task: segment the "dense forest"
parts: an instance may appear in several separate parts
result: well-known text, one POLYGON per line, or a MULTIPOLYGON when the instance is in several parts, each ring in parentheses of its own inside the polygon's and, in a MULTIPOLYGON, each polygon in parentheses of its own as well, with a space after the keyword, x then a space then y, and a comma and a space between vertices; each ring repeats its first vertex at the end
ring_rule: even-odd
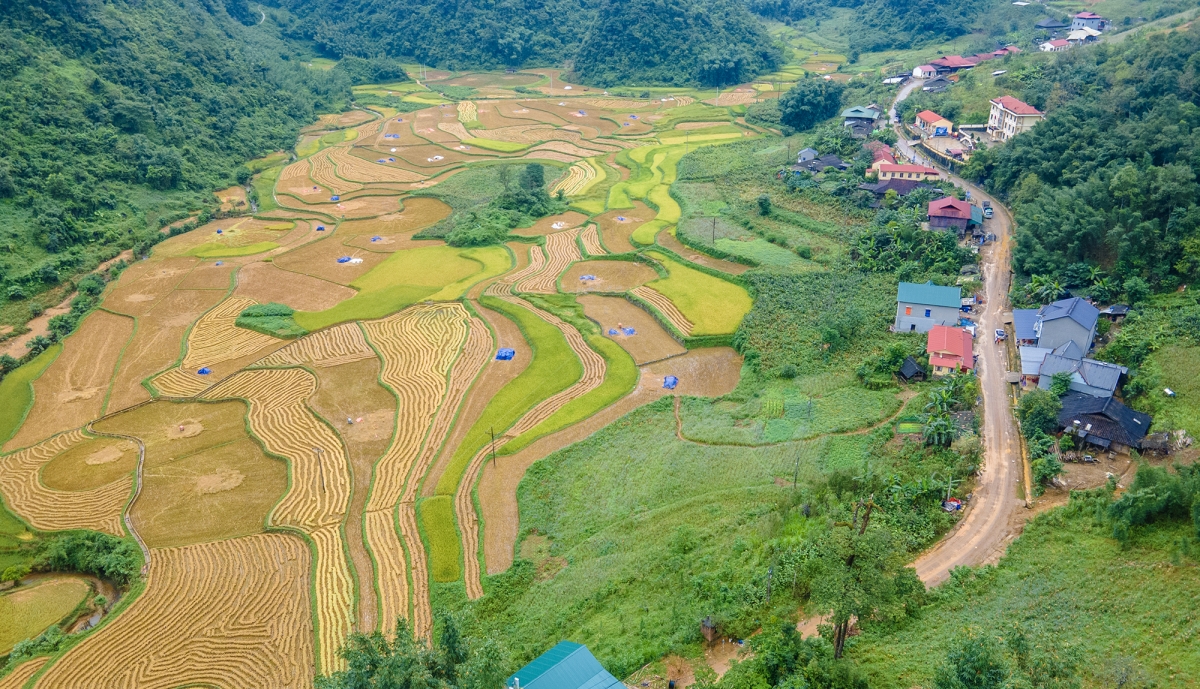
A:
POLYGON ((741 0, 653 0, 574 2, 559 0, 504 0, 493 3, 448 3, 429 0, 402 3, 372 0, 282 0, 282 4, 294 17, 290 30, 296 38, 310 40, 332 55, 382 55, 401 57, 448 69, 482 68, 487 69, 559 64, 572 59, 577 80, 605 87, 619 82, 718 85, 736 83, 775 68, 781 58, 757 18, 750 14, 741 0))
POLYGON ((740 83, 777 67, 783 57, 770 41, 760 22, 748 12, 741 0, 707 0, 703 3, 684 0, 643 0, 636 2, 605 0, 592 27, 583 39, 575 61, 575 73, 585 82, 605 86, 631 82, 646 82, 679 85, 698 82, 704 85, 723 85, 740 83))
POLYGON ((1020 14, 1007 2, 988 0, 981 2, 962 0, 904 2, 900 0, 748 0, 751 11, 766 18, 787 22, 808 19, 821 19, 829 16, 834 8, 853 9, 856 21, 848 28, 846 36, 852 53, 909 48, 923 44, 944 41, 975 32, 996 36, 1021 28, 1031 28, 1035 20, 1030 13, 1020 14))
POLYGON ((158 232, 157 221, 212 200, 207 191, 235 181, 235 172, 245 161, 293 144, 298 129, 315 119, 315 113, 339 107, 348 100, 351 77, 342 71, 324 72, 304 68, 271 29, 245 26, 256 22, 244 2, 229 1, 229 10, 213 0, 33 0, 0 5, 0 140, 0 288, 11 294, 30 295, 139 241, 139 235, 158 232))
POLYGON ((1122 289, 1131 296, 1144 295, 1146 289, 1167 290, 1200 277, 1200 186, 1196 179, 1200 156, 1200 28, 1153 35, 1148 38, 1072 51, 1051 60, 1035 60, 1002 86, 1049 113, 1045 121, 1007 144, 975 156, 966 172, 1010 199, 1018 225, 1013 266, 1021 273, 1054 277, 1068 287, 1099 288, 1107 299, 1119 296, 1122 289))

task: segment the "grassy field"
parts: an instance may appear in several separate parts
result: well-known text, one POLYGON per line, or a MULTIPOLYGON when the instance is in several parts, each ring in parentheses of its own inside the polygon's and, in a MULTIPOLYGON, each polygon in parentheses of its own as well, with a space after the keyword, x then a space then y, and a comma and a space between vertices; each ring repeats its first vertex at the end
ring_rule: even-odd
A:
POLYGON ((1195 612, 1200 601, 1200 583, 1194 559, 1179 559, 1179 542, 1195 531, 1184 524, 1170 524, 1143 531, 1130 548, 1123 551, 1105 526, 1095 524, 1090 516, 1069 516, 1061 510, 1034 519, 997 567, 979 574, 978 580, 947 584, 920 617, 895 630, 871 630, 851 640, 849 654, 869 673, 872 688, 897 689, 929 685, 935 667, 942 662, 951 643, 969 629, 985 633, 1020 627, 1032 639, 1074 649, 1083 661, 1081 671, 1087 687, 1116 687, 1115 674, 1123 666, 1135 667, 1148 680, 1126 686, 1195 687, 1200 681, 1200 650, 1195 641, 1200 628, 1195 612))
POLYGON ((1196 373, 1197 362, 1200 362, 1200 347, 1173 345, 1162 348, 1151 355, 1151 366, 1157 369, 1162 385, 1176 393, 1175 398, 1168 398, 1159 388, 1145 393, 1146 400, 1154 418, 1154 431, 1186 430, 1191 437, 1200 437, 1200 378, 1196 373))
POLYGON ((668 277, 649 282, 648 286, 668 297, 694 325, 693 335, 725 334, 734 332, 745 315, 749 312, 753 302, 748 292, 740 286, 686 266, 658 252, 647 252, 650 256, 661 262, 669 273, 668 277))
POLYGON ((429 551, 431 576, 435 582, 453 582, 461 578, 461 553, 459 536, 455 523, 452 496, 435 496, 421 501, 418 505, 420 522, 429 551))
POLYGON ((279 175, 283 168, 280 166, 270 168, 255 176, 251 183, 256 192, 258 199, 259 212, 267 212, 278 208, 274 198, 274 188, 279 175))
POLYGON ((565 389, 577 381, 583 373, 582 366, 560 331, 525 309, 497 299, 485 298, 480 302, 488 308, 501 312, 516 322, 533 349, 532 359, 525 370, 501 389, 492 399, 480 417, 465 436, 437 484, 436 493, 452 497, 469 462, 490 437, 490 428, 499 433, 508 428, 537 403, 565 389))
POLYGON ((495 140, 483 138, 468 138, 463 140, 463 144, 497 152, 508 153, 515 152, 527 149, 531 144, 495 140))
POLYGON ((637 383, 639 372, 631 356, 617 343, 597 334, 586 337, 588 344, 604 358, 607 367, 603 383, 595 389, 569 402, 540 424, 522 435, 505 444, 501 454, 508 454, 518 451, 540 437, 577 423, 618 400, 633 390, 637 383))
POLYGON ((62 349, 62 344, 55 344, 29 362, 6 375, 0 383, 0 442, 5 442, 12 437, 21 424, 33 400, 32 382, 53 362, 62 349))
POLYGON ((17 642, 36 636, 52 625, 59 622, 82 602, 91 590, 85 580, 78 578, 51 578, 32 585, 18 588, 0 596, 0 653, 8 653, 17 642))
POLYGON ((294 319, 301 327, 310 331, 349 320, 366 320, 383 317, 421 300, 451 300, 459 298, 472 284, 507 271, 511 264, 511 256, 505 248, 496 246, 461 249, 447 246, 431 246, 397 252, 350 285, 360 291, 353 297, 326 311, 314 312, 295 312, 294 319))

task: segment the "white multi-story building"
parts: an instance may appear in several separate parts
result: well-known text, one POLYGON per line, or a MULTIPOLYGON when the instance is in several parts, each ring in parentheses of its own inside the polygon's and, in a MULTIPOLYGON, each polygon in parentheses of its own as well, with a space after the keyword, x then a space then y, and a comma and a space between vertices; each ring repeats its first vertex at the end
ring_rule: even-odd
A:
POLYGON ((1011 96, 1002 96, 991 101, 991 109, 987 129, 992 138, 1002 141, 1006 141, 1017 135, 1030 129, 1039 121, 1045 118, 1044 114, 1031 106, 1011 96))

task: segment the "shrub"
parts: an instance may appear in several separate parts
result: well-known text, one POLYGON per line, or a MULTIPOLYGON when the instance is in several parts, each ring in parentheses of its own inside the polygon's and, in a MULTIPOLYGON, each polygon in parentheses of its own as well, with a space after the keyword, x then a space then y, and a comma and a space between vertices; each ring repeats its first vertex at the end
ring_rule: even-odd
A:
POLYGON ((1020 399, 1017 408, 1017 415, 1021 422, 1022 432, 1027 439, 1034 437, 1037 433, 1045 434, 1053 432, 1057 427, 1057 417, 1061 407, 1061 403, 1057 396, 1049 391, 1038 389, 1024 394, 1020 399))
POLYGON ((278 302, 260 305, 253 305, 243 310, 235 321, 235 326, 282 338, 296 338, 309 332, 294 321, 294 309, 278 302))
POLYGON ((787 379, 794 379, 798 374, 798 369, 794 364, 788 363, 783 366, 780 371, 780 377, 787 379))
POLYGON ((139 549, 133 542, 105 534, 94 532, 73 532, 47 540, 41 545, 33 566, 34 570, 73 572, 88 574, 112 581, 123 588, 138 577, 142 563, 139 549))

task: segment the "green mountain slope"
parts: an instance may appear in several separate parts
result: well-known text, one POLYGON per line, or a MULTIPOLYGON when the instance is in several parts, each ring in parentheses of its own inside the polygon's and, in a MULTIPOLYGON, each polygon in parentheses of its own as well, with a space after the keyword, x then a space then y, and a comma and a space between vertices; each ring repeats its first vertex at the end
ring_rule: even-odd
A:
POLYGON ((329 73, 305 69, 267 22, 261 27, 243 25, 260 19, 241 1, 229 0, 233 16, 219 2, 186 0, 33 0, 0 6, 0 200, 0 290, 19 285, 27 295, 38 292, 61 278, 158 230, 157 218, 197 207, 213 187, 234 182, 234 170, 246 160, 293 144, 298 128, 312 121, 316 112, 336 107, 348 97, 349 78, 340 72, 329 73))

